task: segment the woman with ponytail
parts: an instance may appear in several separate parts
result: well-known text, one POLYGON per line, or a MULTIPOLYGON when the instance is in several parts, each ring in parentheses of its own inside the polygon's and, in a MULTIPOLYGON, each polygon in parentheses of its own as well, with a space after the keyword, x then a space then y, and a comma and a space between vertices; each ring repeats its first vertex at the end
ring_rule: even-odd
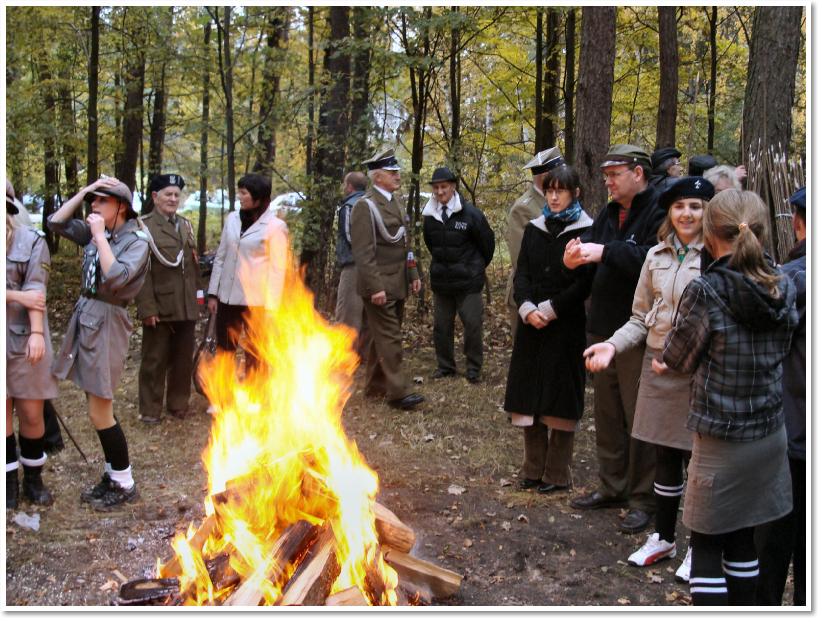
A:
POLYGON ((693 451, 688 473, 683 522, 692 531, 691 542, 693 548, 690 587, 693 605, 754 605, 758 565, 753 533, 756 526, 786 515, 792 509, 791 488, 782 402, 782 361, 789 349, 793 331, 797 324, 796 291, 790 279, 785 278, 764 250, 768 239, 767 211, 760 197, 752 192, 729 189, 715 195, 703 214, 704 244, 715 260, 687 287, 680 302, 675 325, 666 340, 661 362, 653 365, 660 374, 669 369, 693 374, 687 428, 693 432, 693 451))

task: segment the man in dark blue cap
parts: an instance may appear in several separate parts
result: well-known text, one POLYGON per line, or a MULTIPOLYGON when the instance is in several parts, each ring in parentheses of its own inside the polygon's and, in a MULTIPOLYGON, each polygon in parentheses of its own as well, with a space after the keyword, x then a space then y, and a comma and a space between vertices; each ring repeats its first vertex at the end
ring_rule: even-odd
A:
POLYGON ((199 313, 196 286, 198 266, 193 228, 189 220, 177 214, 185 182, 179 174, 156 175, 149 184, 154 209, 138 219, 142 229, 148 236, 151 253, 150 267, 143 286, 136 299, 138 317, 143 323, 143 334, 139 383, 139 402, 140 420, 148 424, 156 424, 162 420, 164 399, 169 414, 182 420, 188 413, 195 341, 195 324, 199 313))
POLYGON ((794 333, 790 350, 783 362, 783 406, 788 443, 788 456, 792 482, 793 510, 786 516, 757 528, 755 534, 758 552, 760 573, 757 585, 756 601, 758 605, 781 606, 790 563, 793 562, 793 604, 800 607, 806 604, 806 579, 805 575, 806 557, 806 453, 805 449, 806 427, 806 359, 805 354, 806 332, 805 312, 806 308, 805 187, 801 187, 789 200, 792 210, 793 226, 798 242, 789 254, 790 261, 783 266, 783 272, 793 280, 797 290, 796 302, 799 313, 799 323, 794 333))
POLYGON ((679 150, 674 147, 665 147, 655 150, 651 155, 651 160, 652 174, 648 182, 661 193, 668 189, 671 185, 677 179, 683 175, 682 166, 679 160, 682 154, 679 150))
POLYGON ((454 352, 454 337, 455 315, 459 314, 464 326, 464 350, 466 361, 466 379, 473 384, 479 382, 483 358, 483 302, 481 293, 485 282, 485 269, 492 259, 495 245, 494 234, 483 213, 457 192, 457 178, 446 166, 435 169, 431 179, 432 195, 422 211, 424 241, 431 254, 430 282, 434 297, 434 343, 437 361, 437 367, 433 374, 434 379, 455 375, 456 371, 454 352))

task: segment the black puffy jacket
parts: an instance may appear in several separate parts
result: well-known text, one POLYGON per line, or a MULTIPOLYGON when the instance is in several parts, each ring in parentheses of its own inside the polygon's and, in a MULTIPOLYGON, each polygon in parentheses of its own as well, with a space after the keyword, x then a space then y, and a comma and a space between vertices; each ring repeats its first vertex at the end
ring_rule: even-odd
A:
POLYGON ((460 195, 461 209, 450 216, 444 223, 430 215, 425 215, 423 221, 423 235, 425 243, 431 254, 430 280, 432 290, 440 294, 449 295, 480 292, 484 284, 484 270, 493 257, 495 245, 495 236, 483 213, 468 202, 460 195))

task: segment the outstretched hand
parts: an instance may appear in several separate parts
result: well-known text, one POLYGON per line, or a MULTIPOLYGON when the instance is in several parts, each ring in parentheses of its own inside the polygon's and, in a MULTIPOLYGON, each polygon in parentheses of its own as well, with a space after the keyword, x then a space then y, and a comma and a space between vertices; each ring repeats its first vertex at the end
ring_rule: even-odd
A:
POLYGON ((601 371, 608 367, 615 355, 616 351, 615 347, 609 343, 603 342, 592 345, 583 352, 586 368, 593 373, 601 371))

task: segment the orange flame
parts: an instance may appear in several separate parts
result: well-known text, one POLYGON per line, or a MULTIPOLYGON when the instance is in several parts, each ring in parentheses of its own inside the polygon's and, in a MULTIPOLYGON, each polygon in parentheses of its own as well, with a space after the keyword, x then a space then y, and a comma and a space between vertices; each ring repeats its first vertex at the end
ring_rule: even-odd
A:
POLYGON ((265 307, 250 307, 244 348, 263 363, 241 375, 234 355, 220 353, 200 370, 206 394, 215 411, 209 443, 202 455, 208 474, 207 516, 217 512, 219 529, 207 539, 201 551, 187 544, 194 532, 177 536, 173 546, 182 569, 181 592, 189 594, 187 604, 210 604, 217 598, 202 557, 229 552, 231 568, 245 581, 258 581, 266 604, 276 604, 283 586, 271 584, 270 548, 285 528, 299 520, 331 524, 337 543, 336 553, 341 571, 331 593, 356 585, 366 594, 366 569, 376 563, 386 588, 378 604, 396 605, 397 574, 379 556, 375 563, 373 551, 379 550, 372 506, 378 490, 378 477, 343 430, 341 416, 343 407, 350 394, 358 360, 353 348, 356 332, 344 325, 331 325, 315 310, 313 298, 294 265, 285 234, 272 240, 266 252, 280 270, 260 277, 259 265, 242 264, 240 277, 245 290, 261 289, 266 301, 265 307), (223 491, 229 488, 216 509, 212 496, 223 491))

